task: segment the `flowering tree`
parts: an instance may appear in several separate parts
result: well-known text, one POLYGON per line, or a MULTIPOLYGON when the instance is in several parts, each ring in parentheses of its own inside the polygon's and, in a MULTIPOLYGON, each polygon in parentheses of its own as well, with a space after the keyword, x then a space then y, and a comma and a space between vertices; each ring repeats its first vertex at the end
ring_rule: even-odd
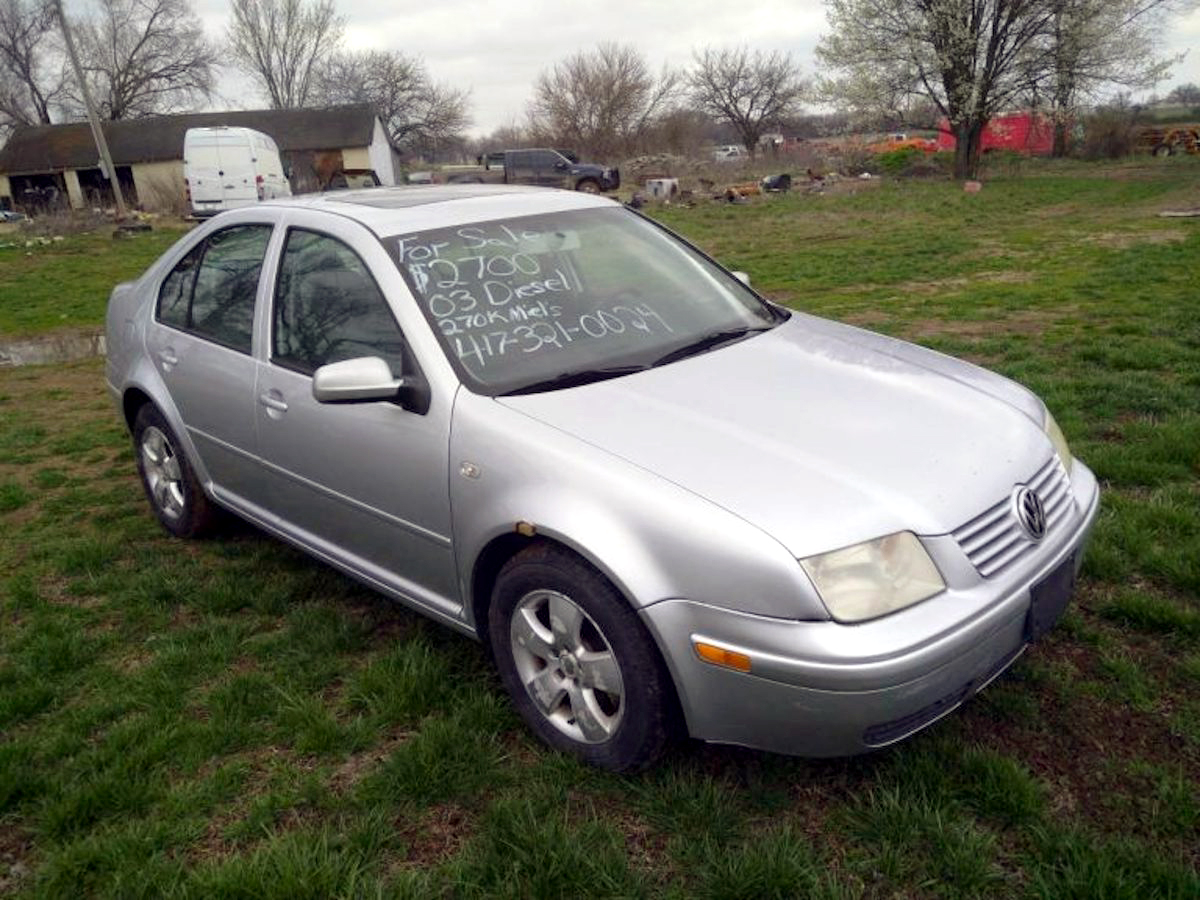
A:
POLYGON ((1165 76, 1173 60, 1156 57, 1157 39, 1171 14, 1197 6, 1197 0, 827 0, 831 32, 818 45, 818 58, 834 72, 823 81, 823 92, 861 112, 894 117, 921 100, 931 101, 947 120, 956 140, 955 176, 972 177, 978 170, 983 128, 994 115, 1013 105, 1039 104, 1047 98, 1056 123, 1056 151, 1065 152, 1069 126, 1081 97, 1097 98, 1103 88, 1142 88, 1165 76))
POLYGON ((993 116, 1030 91, 1037 80, 1044 55, 1044 40, 1053 10, 1049 0, 828 0, 828 17, 832 31, 818 44, 817 57, 839 75, 824 81, 824 92, 862 110, 892 115, 920 97, 933 101, 956 137, 955 177, 974 177, 979 166, 983 128, 993 116))
POLYGON ((1157 53, 1159 41, 1170 15, 1196 5, 1195 0, 1048 0, 1052 12, 1046 41, 1047 63, 1044 67, 1042 93, 1048 99, 1054 125, 1054 156, 1065 156, 1069 149, 1072 124, 1077 120, 1080 102, 1097 99, 1108 87, 1129 90, 1146 88, 1169 75, 1170 67, 1181 58, 1164 58, 1157 53))

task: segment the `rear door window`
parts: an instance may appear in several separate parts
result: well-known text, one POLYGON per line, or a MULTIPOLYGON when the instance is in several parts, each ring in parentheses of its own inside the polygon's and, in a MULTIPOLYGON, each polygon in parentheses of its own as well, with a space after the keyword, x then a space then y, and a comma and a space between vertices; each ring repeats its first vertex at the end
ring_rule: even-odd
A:
POLYGON ((202 243, 188 253, 175 267, 163 282, 159 292, 157 311, 157 317, 160 322, 181 329, 186 328, 188 313, 196 271, 203 251, 202 243))
MULTIPOLYGON (((214 233, 207 239, 195 278, 184 326, 188 330, 200 336, 245 353, 250 353, 256 294, 263 261, 272 230, 271 225, 251 224, 231 227, 214 233)), ((164 283, 164 291, 174 273, 164 283)))

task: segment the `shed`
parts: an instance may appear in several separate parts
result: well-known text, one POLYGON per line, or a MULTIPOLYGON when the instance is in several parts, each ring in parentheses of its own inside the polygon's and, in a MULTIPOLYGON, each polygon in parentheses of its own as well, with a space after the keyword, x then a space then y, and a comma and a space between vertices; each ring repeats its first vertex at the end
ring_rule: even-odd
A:
MULTIPOLYGON (((338 169, 374 169, 383 185, 396 183, 397 154, 378 118, 370 107, 358 105, 320 109, 231 111, 181 114, 102 123, 118 179, 131 205, 164 212, 183 208, 183 137, 189 128, 226 125, 253 128, 271 136, 279 148, 295 194, 316 190, 338 169)), ((37 207, 68 201, 72 208, 111 203, 111 189, 101 171, 97 151, 87 122, 18 127, 0 153, 0 206, 37 207)))

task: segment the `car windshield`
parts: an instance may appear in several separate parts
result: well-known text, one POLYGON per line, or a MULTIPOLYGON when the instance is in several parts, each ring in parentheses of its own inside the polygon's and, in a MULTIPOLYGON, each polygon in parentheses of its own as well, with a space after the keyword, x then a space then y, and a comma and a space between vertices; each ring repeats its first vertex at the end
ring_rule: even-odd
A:
POLYGON ((558 389, 662 365, 770 328, 786 317, 697 251, 641 217, 619 208, 565 211, 398 235, 383 239, 464 382, 475 391, 493 395, 558 389))

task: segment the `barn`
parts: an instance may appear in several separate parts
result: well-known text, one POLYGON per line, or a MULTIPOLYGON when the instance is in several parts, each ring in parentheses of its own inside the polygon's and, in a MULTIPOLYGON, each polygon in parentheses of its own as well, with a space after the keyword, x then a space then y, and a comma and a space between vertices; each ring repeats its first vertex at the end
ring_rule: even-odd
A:
MULTIPOLYGON (((130 206, 157 211, 176 211, 184 205, 183 146, 186 129, 222 125, 254 128, 271 136, 278 145, 294 194, 318 190, 333 172, 343 169, 373 169, 383 184, 394 184, 399 167, 398 155, 376 114, 368 106, 347 106, 322 109, 228 111, 163 116, 102 123, 121 188, 130 206)), ((87 122, 19 127, 0 152, 0 208, 35 209, 66 205, 76 209, 112 205, 112 191, 100 168, 98 154, 87 122)))

